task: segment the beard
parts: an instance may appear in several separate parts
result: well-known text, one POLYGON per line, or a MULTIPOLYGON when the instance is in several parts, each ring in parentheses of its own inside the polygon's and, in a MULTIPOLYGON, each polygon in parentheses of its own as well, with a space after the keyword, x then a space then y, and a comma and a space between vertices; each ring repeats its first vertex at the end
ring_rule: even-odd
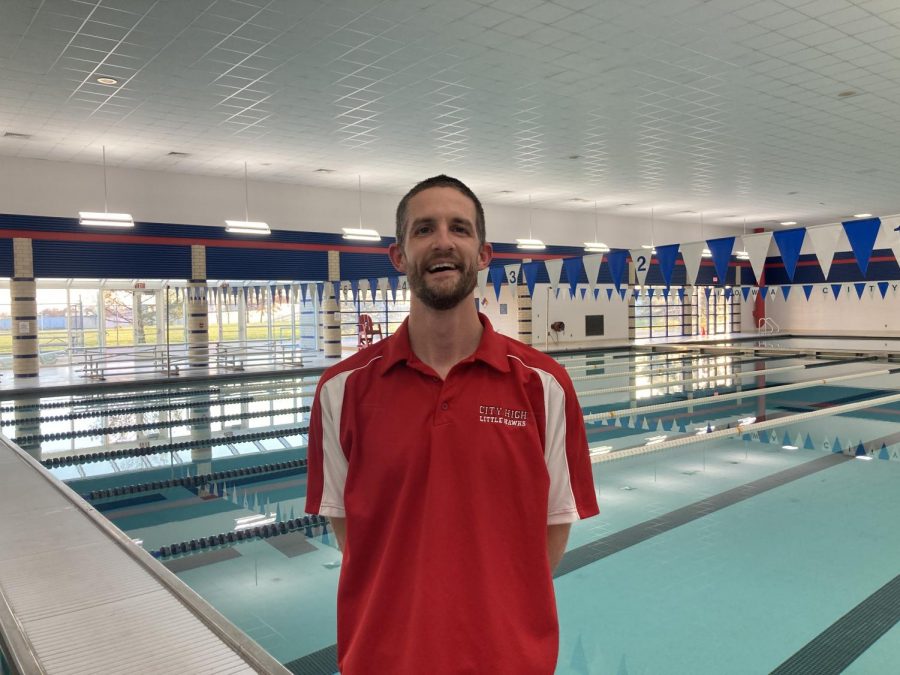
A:
POLYGON ((455 283, 451 285, 444 284, 437 286, 430 286, 426 280, 428 274, 427 269, 432 263, 415 267, 406 271, 410 289, 415 296, 429 308, 442 311, 452 309, 471 295, 477 284, 477 271, 475 266, 461 261, 457 263, 457 268, 460 273, 455 283))

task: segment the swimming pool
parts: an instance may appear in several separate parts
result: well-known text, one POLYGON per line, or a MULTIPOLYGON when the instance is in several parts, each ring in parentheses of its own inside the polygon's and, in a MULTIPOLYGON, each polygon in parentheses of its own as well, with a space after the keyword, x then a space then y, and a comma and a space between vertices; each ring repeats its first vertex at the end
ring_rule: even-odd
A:
MULTIPOLYGON (((626 351, 559 357, 573 377, 587 420, 601 515, 576 524, 556 579, 561 631, 558 673, 753 673, 774 671, 781 663, 842 663, 852 656, 846 673, 888 672, 900 659, 900 634, 896 617, 882 636, 865 619, 892 591, 900 555, 900 530, 895 523, 900 489, 900 403, 869 403, 897 394, 900 384, 893 364, 857 358, 815 359, 789 354, 700 355, 690 351, 660 354, 626 351), (829 639, 829 631, 866 637, 850 645, 829 639)), ((2 419, 21 441, 73 487, 149 551, 198 541, 195 552, 160 558, 181 578, 294 672, 326 673, 334 657, 335 596, 340 558, 328 529, 302 521, 292 531, 209 546, 212 535, 252 530, 265 520, 295 524, 301 518, 305 494, 305 428, 315 377, 244 384, 158 390, 36 401, 44 409, 4 403, 2 419), (62 459, 99 451, 111 455, 95 461, 62 459), (197 474, 220 476, 204 485, 192 482, 197 474)))

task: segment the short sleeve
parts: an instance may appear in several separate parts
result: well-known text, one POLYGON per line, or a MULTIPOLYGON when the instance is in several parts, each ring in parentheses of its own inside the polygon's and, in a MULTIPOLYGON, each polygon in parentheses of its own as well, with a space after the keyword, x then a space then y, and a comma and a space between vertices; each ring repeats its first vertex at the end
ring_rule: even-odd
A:
POLYGON ((564 370, 560 369, 545 380, 546 431, 545 438, 545 459, 550 479, 550 487, 548 509, 548 524, 562 524, 593 516, 599 513, 582 411, 570 379, 564 370))
POLYGON ((308 441, 308 480, 305 512, 336 517, 344 517, 344 489, 348 468, 348 462, 340 442, 340 429, 345 377, 350 373, 343 373, 324 382, 320 380, 314 399, 310 417, 308 441))

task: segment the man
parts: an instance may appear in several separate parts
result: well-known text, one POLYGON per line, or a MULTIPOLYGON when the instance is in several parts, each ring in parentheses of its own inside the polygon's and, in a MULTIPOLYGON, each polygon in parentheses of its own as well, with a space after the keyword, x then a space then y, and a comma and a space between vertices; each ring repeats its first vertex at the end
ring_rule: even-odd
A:
POLYGON ((494 332, 488 320, 477 312, 474 300, 477 272, 489 266, 493 248, 485 240, 483 207, 468 187, 454 178, 439 175, 417 184, 398 205, 396 242, 388 250, 394 267, 407 276, 412 295, 409 316, 396 334, 330 368, 320 379, 310 421, 307 512, 328 515, 344 556, 338 591, 338 662, 343 675, 444 675, 470 673, 498 675, 550 675, 556 667, 558 628, 551 572, 563 555, 571 521, 598 513, 581 410, 571 383, 563 368, 548 356, 494 332))

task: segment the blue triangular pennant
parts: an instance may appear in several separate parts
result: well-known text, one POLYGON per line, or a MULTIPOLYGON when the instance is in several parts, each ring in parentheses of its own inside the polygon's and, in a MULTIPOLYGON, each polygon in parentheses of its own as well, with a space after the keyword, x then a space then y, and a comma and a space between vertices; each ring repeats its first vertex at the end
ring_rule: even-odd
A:
POLYGON ((378 289, 378 278, 369 278, 368 280, 369 284, 369 288, 371 296, 373 302, 375 301, 376 293, 378 289))
POLYGON ((304 305, 307 304, 308 288, 309 284, 301 284, 300 287, 302 302, 304 305))
POLYGON ((706 242, 711 252, 718 279, 718 283, 722 285, 726 284, 726 277, 730 259, 734 245, 735 237, 722 237, 724 238, 711 239, 706 242))
POLYGON ((884 299, 889 286, 889 282, 882 281, 877 284, 879 290, 881 295, 882 299, 884 299))
POLYGON ((316 290, 317 294, 318 302, 320 306, 322 305, 324 288, 324 283, 316 283, 316 290))
POLYGON ((334 298, 335 302, 340 303, 341 301, 341 281, 334 281, 330 283, 332 283, 334 298))
POLYGON ((859 282, 854 284, 858 297, 858 299, 861 299, 863 294, 865 290, 866 284, 865 282, 859 282))
POLYGON ((668 300, 670 292, 670 289, 667 285, 666 287, 662 289, 662 293, 665 299, 668 300))
POLYGON ((646 288, 646 293, 648 297, 648 298, 652 298, 654 294, 655 289, 651 287, 646 288))
POLYGON ((566 274, 570 291, 570 297, 574 297, 576 292, 578 282, 580 281, 581 271, 584 266, 580 257, 576 257, 574 258, 563 258, 563 268, 566 274))
POLYGON ((392 296, 392 301, 396 303, 396 299, 399 282, 399 276, 389 276, 388 279, 389 286, 391 290, 392 296))
POLYGON ((810 300, 811 293, 813 289, 813 286, 808 284, 809 285, 803 285, 802 288, 808 302, 809 298, 810 300))
POLYGON ((671 280, 679 248, 679 244, 672 244, 656 247, 656 257, 659 270, 667 287, 671 285, 671 280))
POLYGON ((785 302, 787 300, 790 292, 792 288, 791 286, 781 286, 781 290, 783 294, 785 302))
POLYGON ((810 434, 808 433, 805 440, 804 445, 804 449, 811 450, 815 450, 815 444, 810 434))
POLYGON ((759 287, 759 293, 763 300, 765 300, 768 293, 769 288, 766 286, 761 286, 763 287, 759 287))
POLYGON ((773 237, 780 252, 789 280, 793 281, 797 263, 802 245, 806 232, 805 228, 795 228, 797 229, 781 230, 773 232, 773 237))
POLYGON ((625 269, 626 257, 628 253, 626 250, 618 249, 609 252, 606 256, 606 261, 615 287, 618 291, 621 285, 623 273, 625 269))
POLYGON ((632 294, 633 298, 638 298, 640 295, 640 288, 636 285, 632 290, 632 294))
POLYGON ((580 289, 581 299, 583 300, 585 299, 587 290, 586 288, 582 288, 580 289))
POLYGON ((270 298, 272 302, 274 302, 276 297, 277 286, 275 284, 271 284, 269 287, 270 293, 270 298))
POLYGON ((625 288, 619 288, 618 290, 621 300, 625 300, 627 289, 625 288))
POLYGON ((680 301, 683 303, 684 300, 685 290, 682 286, 677 289, 677 293, 680 301))
POLYGON ((498 266, 489 268, 489 276, 492 282, 497 300, 499 302, 502 284, 505 279, 505 270, 501 267, 498 266))
POLYGON ((747 302, 751 289, 751 287, 747 286, 745 286, 741 288, 741 292, 743 296, 745 302, 747 302))
POLYGON ((837 299, 838 298, 842 287, 841 284, 831 284, 831 288, 835 299, 837 299))
POLYGON ((359 280, 350 280, 351 292, 352 298, 354 302, 357 301, 359 292, 359 280))
POLYGON ((882 444, 881 451, 880 449, 879 455, 879 459, 886 460, 890 459, 889 453, 887 448, 885 444, 882 444))
POLYGON ((528 263, 523 263, 522 268, 529 294, 529 296, 533 296, 540 265, 543 263, 539 262, 530 262, 528 263))
POLYGON ((727 287, 724 291, 724 297, 726 300, 730 300, 732 298, 733 294, 733 288, 731 287, 727 287))
POLYGON ((838 437, 836 437, 831 450, 835 453, 841 454, 843 453, 843 449, 841 441, 838 437))
POLYGON ((707 299, 708 301, 710 297, 712 292, 712 287, 708 286, 704 288, 705 295, 707 299))
POLYGON ((868 263, 880 228, 881 222, 879 218, 844 222, 843 226, 857 261, 861 273, 865 276, 867 271, 868 263))
POLYGON ((593 294, 595 302, 599 297, 600 289, 601 288, 594 288, 593 294))

